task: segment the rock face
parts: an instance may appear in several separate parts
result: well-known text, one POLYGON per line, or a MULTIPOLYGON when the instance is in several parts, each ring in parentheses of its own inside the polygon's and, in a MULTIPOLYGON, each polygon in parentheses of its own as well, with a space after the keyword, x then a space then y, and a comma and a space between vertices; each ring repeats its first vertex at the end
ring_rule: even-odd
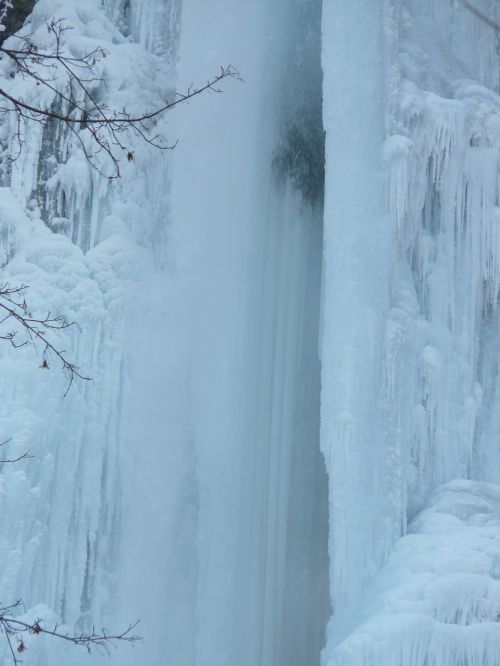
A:
POLYGON ((13 7, 9 9, 3 23, 4 23, 5 29, 0 35, 0 45, 9 37, 18 31, 23 26, 26 19, 32 11, 37 0, 14 0, 13 7))

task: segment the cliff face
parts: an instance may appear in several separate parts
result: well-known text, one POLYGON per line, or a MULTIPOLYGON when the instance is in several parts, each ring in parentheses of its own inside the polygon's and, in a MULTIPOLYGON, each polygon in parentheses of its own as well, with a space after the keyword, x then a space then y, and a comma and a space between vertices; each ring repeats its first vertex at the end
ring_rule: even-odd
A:
MULTIPOLYGON (((12 8, 8 10, 3 21, 4 29, 0 36, 0 45, 9 37, 21 29, 25 21, 33 10, 36 0, 20 0, 13 4, 12 8)), ((0 10, 4 7, 0 6, 0 10)), ((3 6, 6 3, 2 3, 3 6)))

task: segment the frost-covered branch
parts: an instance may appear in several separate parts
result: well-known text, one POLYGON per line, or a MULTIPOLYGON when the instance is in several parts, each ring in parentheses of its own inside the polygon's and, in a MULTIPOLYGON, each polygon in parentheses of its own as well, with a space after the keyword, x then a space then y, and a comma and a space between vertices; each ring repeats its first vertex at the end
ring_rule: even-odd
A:
POLYGON ((7 641, 13 665, 15 666, 22 663, 20 657, 27 649, 25 637, 32 636, 47 635, 86 648, 89 653, 94 649, 105 651, 116 642, 122 642, 137 643, 143 639, 133 633, 139 621, 129 625, 125 630, 119 633, 109 633, 104 630, 97 632, 94 627, 89 633, 72 634, 61 630, 59 624, 45 626, 42 618, 38 618, 31 622, 26 622, 12 615, 22 607, 22 602, 19 600, 14 603, 0 609, 0 629, 3 633, 7 641))
POLYGON ((62 316, 53 316, 49 311, 45 316, 37 318, 32 316, 28 308, 25 297, 28 288, 25 284, 15 287, 11 287, 7 284, 2 284, 0 288, 0 313, 4 313, 0 320, 0 326, 8 323, 18 323, 25 337, 19 342, 18 330, 7 330, 0 333, 0 338, 9 342, 15 349, 30 343, 36 348, 38 344, 42 346, 40 368, 49 369, 49 357, 51 356, 59 362, 68 379, 68 384, 63 397, 67 395, 75 379, 90 381, 89 377, 84 376, 76 365, 67 358, 65 350, 60 349, 49 339, 48 334, 51 330, 62 330, 76 325, 75 322, 69 322, 62 316))

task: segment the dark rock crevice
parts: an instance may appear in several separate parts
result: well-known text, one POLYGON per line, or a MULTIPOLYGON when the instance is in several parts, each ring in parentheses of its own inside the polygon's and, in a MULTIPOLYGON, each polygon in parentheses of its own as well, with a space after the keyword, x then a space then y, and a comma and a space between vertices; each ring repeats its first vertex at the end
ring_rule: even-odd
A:
MULTIPOLYGON (((3 21, 4 31, 0 33, 0 46, 11 36, 20 30, 23 26, 26 20, 31 13, 36 3, 36 0, 15 0, 13 7, 8 9, 5 17, 3 21)), ((0 0, 0 13, 4 10, 6 4, 6 0, 0 0)))

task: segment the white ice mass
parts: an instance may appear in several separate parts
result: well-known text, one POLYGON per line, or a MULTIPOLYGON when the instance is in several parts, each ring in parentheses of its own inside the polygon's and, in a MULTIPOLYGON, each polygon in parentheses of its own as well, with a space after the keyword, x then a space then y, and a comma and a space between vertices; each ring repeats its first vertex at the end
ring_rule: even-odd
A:
MULTIPOLYGON (((67 381, 55 362, 41 369, 39 350, 0 343, 0 442, 12 438, 1 450, 11 458, 30 450, 33 458, 0 466, 0 602, 23 600, 22 617, 60 624, 69 632, 123 628, 140 617, 143 643, 94 654, 43 636, 27 635, 23 663, 37 666, 104 664, 131 666, 500 666, 500 219, 499 192, 500 97, 500 3, 489 0, 38 0, 13 48, 27 35, 41 50, 51 44, 46 22, 60 16, 68 27, 64 48, 76 56, 100 47, 98 93, 112 109, 149 110, 232 64, 244 79, 222 82, 223 94, 208 92, 162 116, 155 129, 177 147, 162 153, 135 136, 120 157, 121 179, 111 181, 91 167, 83 151, 92 146, 57 124, 28 124, 20 152, 12 116, 0 112, 0 283, 29 285, 27 296, 35 314, 60 313, 79 326, 53 334, 91 381, 77 381, 63 400, 67 381)), ((55 99, 0 58, 0 89, 47 109, 55 99)), ((0 663, 13 664, 6 640, 0 634, 0 663)), ((105 154, 96 165, 106 174, 105 154)))

